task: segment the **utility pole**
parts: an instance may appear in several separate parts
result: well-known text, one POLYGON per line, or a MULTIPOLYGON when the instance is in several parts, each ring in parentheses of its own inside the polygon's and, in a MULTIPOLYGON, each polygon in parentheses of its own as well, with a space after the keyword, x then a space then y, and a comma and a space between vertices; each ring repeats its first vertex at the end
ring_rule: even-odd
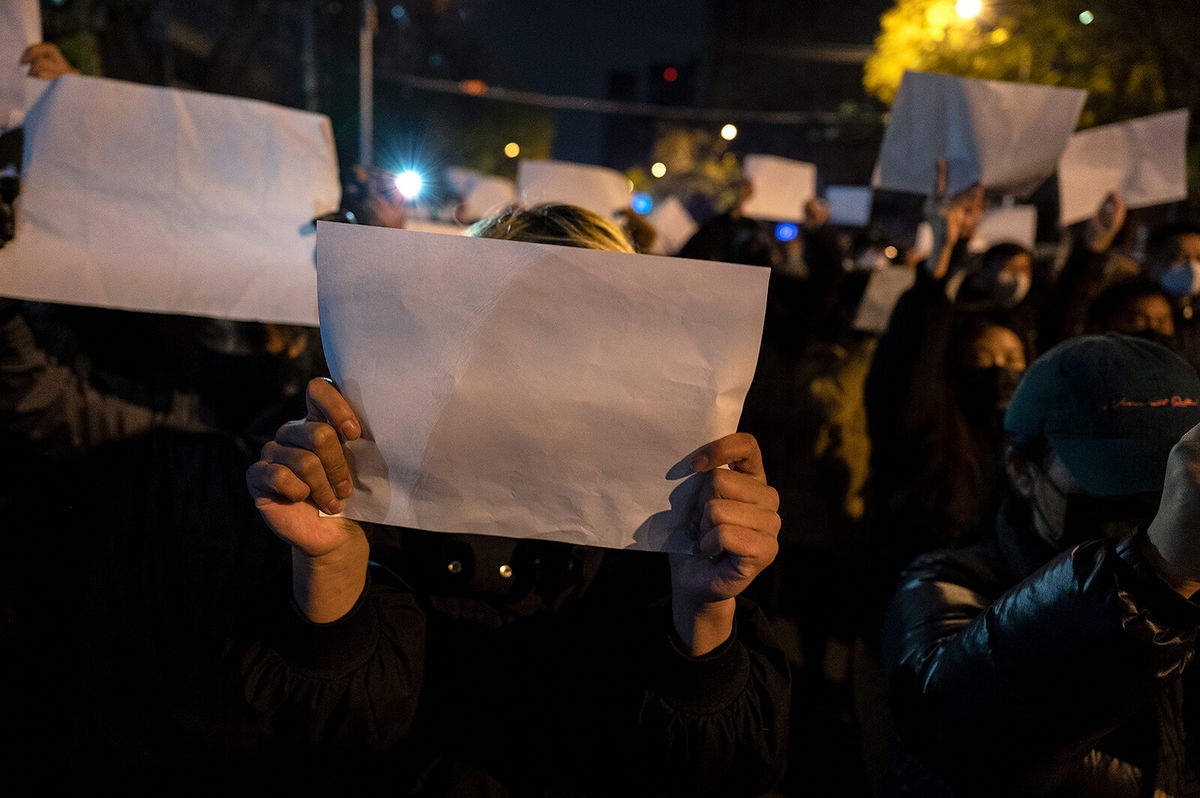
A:
POLYGON ((360 105, 359 122, 359 163, 368 167, 373 165, 373 129, 374 125, 373 102, 373 42, 378 26, 377 8, 374 0, 363 0, 359 36, 359 101, 360 105))
POLYGON ((315 0, 306 0, 301 9, 302 51, 302 74, 304 102, 306 110, 314 112, 319 111, 319 97, 318 74, 316 56, 316 37, 315 0))

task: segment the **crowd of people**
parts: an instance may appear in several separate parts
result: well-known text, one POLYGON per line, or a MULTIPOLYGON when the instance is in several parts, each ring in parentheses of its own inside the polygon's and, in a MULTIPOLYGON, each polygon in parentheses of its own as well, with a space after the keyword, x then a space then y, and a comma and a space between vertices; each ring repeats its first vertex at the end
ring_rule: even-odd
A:
MULTIPOLYGON (((697 444, 690 468, 705 478, 692 557, 363 524, 337 515, 356 486, 344 448, 364 427, 329 376, 315 329, 0 300, 0 417, 8 568, 0 586, 6 760, 44 779, 145 781, 173 790, 208 782, 372 789, 420 796, 713 795, 975 795, 1200 796, 1200 672, 1194 664, 1200 616, 1200 224, 1162 223, 1139 244, 1121 195, 1109 194, 1090 220, 1068 231, 1056 262, 1009 241, 972 255, 967 247, 989 199, 984 185, 948 197, 944 162, 923 211, 934 237, 927 253, 897 244, 881 263, 879 235, 848 236, 813 199, 798 240, 781 244, 740 211, 754 184, 741 183, 734 206, 705 223, 679 254, 772 270, 760 354, 739 433, 697 444), (879 269, 910 269, 914 278, 879 335, 851 323, 870 276, 879 269)), ((612 220, 570 205, 510 207, 469 227, 468 235, 632 253, 649 249, 655 232, 633 211, 612 220)), ((404 207, 357 180, 359 222, 404 226, 404 207)), ((70 68, 41 44, 24 56, 34 75, 70 68)))

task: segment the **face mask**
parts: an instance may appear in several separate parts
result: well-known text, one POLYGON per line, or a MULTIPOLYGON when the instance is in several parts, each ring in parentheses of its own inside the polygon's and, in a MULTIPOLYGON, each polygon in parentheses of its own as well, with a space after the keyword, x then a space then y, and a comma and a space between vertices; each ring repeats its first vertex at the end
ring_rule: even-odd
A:
POLYGON ((1005 309, 1009 309, 1020 303, 1028 293, 1031 287, 1032 279, 1029 274, 1021 272, 1017 273, 1001 273, 997 278, 994 290, 997 303, 1005 309))
POLYGON ((981 420, 988 419, 1004 412, 1023 375, 1023 371, 1001 367, 975 368, 963 368, 958 377, 958 396, 961 407, 969 417, 981 420))
POLYGON ((1061 528, 1056 528, 1049 520, 1035 499, 1032 503, 1033 511, 1041 517, 1043 525, 1052 537, 1048 542, 1058 549, 1063 550, 1090 540, 1120 537, 1150 522, 1156 513, 1159 500, 1159 494, 1140 494, 1110 497, 1097 497, 1086 494, 1066 493, 1042 471, 1042 479, 1064 502, 1063 522, 1061 528))
POLYGON ((1163 289, 1172 295, 1178 297, 1191 296, 1200 292, 1200 258, 1173 262, 1160 275, 1159 282, 1163 289))

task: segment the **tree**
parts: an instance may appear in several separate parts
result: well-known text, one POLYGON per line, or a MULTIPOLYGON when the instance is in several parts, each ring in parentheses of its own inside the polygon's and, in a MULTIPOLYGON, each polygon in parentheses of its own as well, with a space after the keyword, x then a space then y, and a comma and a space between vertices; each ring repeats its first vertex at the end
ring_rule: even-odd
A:
POLYGON ((876 50, 864 66, 864 88, 887 103, 893 99, 905 69, 936 71, 968 77, 1021 81, 1087 89, 1089 96, 1082 120, 1084 127, 1181 107, 1200 108, 1200 64, 1195 43, 1200 40, 1200 0, 1003 0, 985 0, 976 18, 960 17, 955 0, 897 0, 896 5, 882 16, 876 50))

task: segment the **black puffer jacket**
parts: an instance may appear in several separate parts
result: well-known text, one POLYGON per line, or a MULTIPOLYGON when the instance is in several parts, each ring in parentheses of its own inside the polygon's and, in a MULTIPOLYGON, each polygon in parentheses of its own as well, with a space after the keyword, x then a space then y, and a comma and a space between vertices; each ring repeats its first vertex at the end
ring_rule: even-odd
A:
POLYGON ((907 764, 901 767, 910 794, 1147 796, 1199 794, 1200 754, 1200 667, 1193 664, 1200 625, 1200 603, 1182 598, 1157 578, 1139 550, 1140 535, 1087 543, 1055 556, 1029 531, 1028 508, 1013 500, 1004 510, 996 539, 967 549, 943 551, 919 557, 903 574, 884 629, 884 660, 890 674, 890 693, 907 764), (956 786, 932 786, 941 779, 956 786))

